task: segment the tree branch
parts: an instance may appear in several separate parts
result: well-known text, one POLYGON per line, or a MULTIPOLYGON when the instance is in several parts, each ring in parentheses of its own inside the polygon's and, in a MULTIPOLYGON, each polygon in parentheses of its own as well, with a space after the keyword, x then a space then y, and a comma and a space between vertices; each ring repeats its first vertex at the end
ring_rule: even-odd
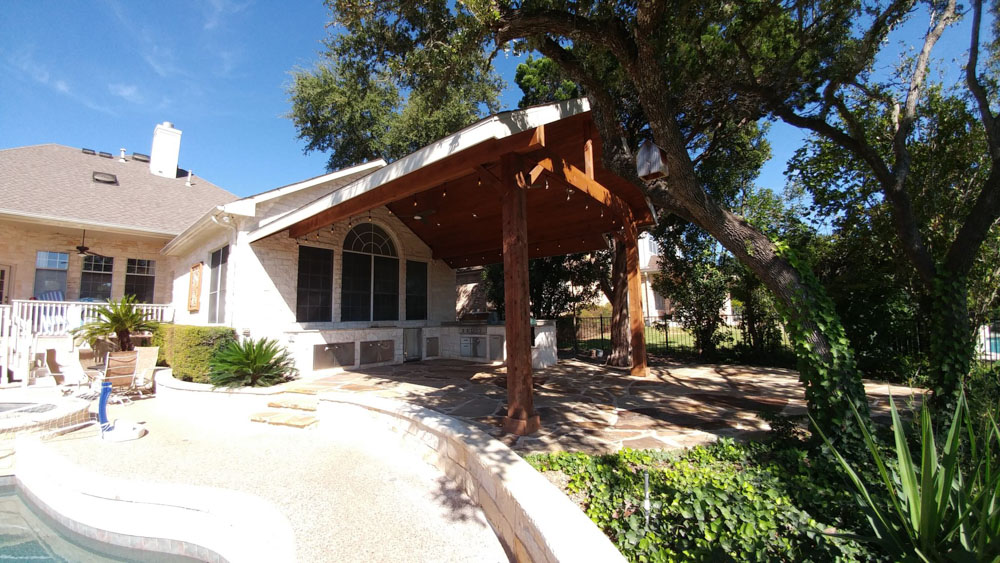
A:
POLYGON ((995 163, 1000 160, 1000 132, 998 122, 991 111, 987 93, 978 78, 977 71, 982 10, 982 0, 973 0, 973 20, 971 32, 971 40, 968 63, 966 67, 966 81, 969 88, 976 100, 987 135, 991 158, 995 163))

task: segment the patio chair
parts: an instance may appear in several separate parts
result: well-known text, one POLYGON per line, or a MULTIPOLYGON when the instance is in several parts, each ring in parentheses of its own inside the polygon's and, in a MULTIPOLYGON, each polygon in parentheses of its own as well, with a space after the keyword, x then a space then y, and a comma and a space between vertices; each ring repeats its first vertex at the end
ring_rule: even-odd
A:
POLYGON ((132 391, 136 373, 137 351, 129 352, 109 352, 106 358, 103 380, 112 382, 112 395, 111 400, 122 403, 131 401, 126 395, 132 391))
POLYGON ((158 354, 159 346, 152 347, 134 347, 137 354, 136 368, 135 371, 136 376, 133 385, 133 389, 142 397, 144 391, 151 393, 154 392, 154 375, 158 354))
MULTIPOLYGON (((100 374, 94 371, 89 372, 83 368, 76 353, 71 354, 65 363, 60 363, 55 349, 46 349, 45 356, 46 367, 58 385, 63 386, 76 385, 76 397, 86 398, 94 394, 89 390, 90 385, 100 374), (86 384, 88 388, 81 393, 81 388, 86 384)), ((64 388, 63 394, 67 395, 73 391, 64 388)))

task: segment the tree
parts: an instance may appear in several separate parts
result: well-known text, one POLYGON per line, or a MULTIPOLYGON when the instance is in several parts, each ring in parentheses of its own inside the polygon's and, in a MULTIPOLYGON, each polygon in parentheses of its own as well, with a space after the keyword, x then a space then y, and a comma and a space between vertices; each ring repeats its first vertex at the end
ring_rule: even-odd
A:
POLYGON ((792 95, 771 88, 776 74, 798 69, 809 61, 791 52, 762 68, 760 57, 742 50, 742 39, 736 38, 733 63, 728 70, 742 85, 739 90, 785 122, 810 131, 863 166, 871 187, 886 201, 897 247, 914 270, 925 293, 931 326, 932 376, 935 403, 953 407, 961 379, 968 373, 973 353, 969 315, 969 279, 1000 210, 1000 124, 993 110, 997 92, 995 76, 996 44, 988 45, 994 58, 980 69, 982 0, 972 1, 972 21, 964 83, 968 108, 984 138, 988 165, 973 174, 982 177, 964 201, 949 193, 944 204, 950 209, 959 209, 952 229, 940 231, 944 239, 934 242, 935 221, 921 213, 917 187, 926 180, 935 183, 948 180, 920 176, 914 166, 923 140, 920 133, 922 102, 929 100, 927 78, 935 46, 950 25, 960 18, 956 1, 926 3, 930 22, 916 56, 906 60, 894 77, 882 81, 872 72, 877 53, 890 34, 916 9, 915 0, 896 0, 883 5, 865 6, 870 25, 859 35, 840 42, 844 47, 805 75, 811 84, 792 95))
MULTIPOLYGON (((599 274, 599 268, 592 254, 574 254, 564 256, 533 259, 529 261, 529 291, 532 316, 538 319, 553 319, 578 310, 592 303, 597 295, 597 278, 599 274)), ((505 303, 504 292, 504 278, 502 264, 488 264, 483 270, 483 281, 488 302, 494 306, 498 312, 503 312, 505 303)))
POLYGON ((580 4, 533 0, 515 3, 478 0, 462 3, 434 0, 428 2, 329 0, 334 25, 342 26, 346 38, 335 41, 349 49, 342 52, 377 77, 388 68, 416 78, 418 87, 444 89, 487 75, 493 57, 500 48, 536 50, 554 61, 588 96, 603 144, 603 166, 640 187, 655 205, 703 228, 759 277, 781 304, 800 357, 800 371, 811 413, 825 428, 836 429, 838 436, 852 438, 850 403, 866 414, 867 404, 851 351, 832 306, 814 277, 785 246, 780 246, 729 209, 704 188, 696 173, 696 164, 741 133, 742 126, 763 116, 758 99, 737 95, 734 76, 728 75, 742 51, 765 67, 771 59, 794 59, 800 64, 771 75, 766 86, 783 99, 802 95, 815 83, 805 79, 820 73, 852 39, 854 2, 792 2, 786 5, 764 2, 715 2, 676 5, 648 0, 635 5, 604 1, 580 4), (644 184, 636 175, 633 150, 642 139, 652 139, 664 152, 670 177, 644 184))
POLYGON ((447 8, 438 3, 408 3, 400 10, 415 25, 409 31, 396 28, 374 11, 363 11, 361 5, 351 8, 358 20, 342 19, 338 23, 345 26, 345 32, 329 38, 319 63, 312 69, 295 69, 289 92, 292 108, 288 116, 293 122, 300 138, 307 142, 305 152, 317 151, 330 152, 327 168, 331 171, 379 158, 395 160, 474 122, 483 116, 497 111, 501 81, 486 62, 462 56, 462 51, 470 39, 462 30, 463 20, 447 16, 447 8), (411 50, 414 56, 404 62, 390 57, 393 49, 411 50))

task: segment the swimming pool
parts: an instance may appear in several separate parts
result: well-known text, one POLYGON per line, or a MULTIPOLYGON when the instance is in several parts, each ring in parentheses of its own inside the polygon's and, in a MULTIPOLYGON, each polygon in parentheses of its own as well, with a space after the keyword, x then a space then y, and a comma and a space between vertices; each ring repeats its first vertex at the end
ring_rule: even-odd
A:
POLYGON ((989 341, 990 341, 989 350, 990 354, 1000 354, 1000 335, 991 335, 989 341))
POLYGON ((175 562, 189 562, 195 559, 162 553, 133 550, 99 542, 78 535, 62 527, 34 508, 17 493, 15 486, 0 486, 0 560, 26 560, 44 562, 100 563, 138 561, 175 562))

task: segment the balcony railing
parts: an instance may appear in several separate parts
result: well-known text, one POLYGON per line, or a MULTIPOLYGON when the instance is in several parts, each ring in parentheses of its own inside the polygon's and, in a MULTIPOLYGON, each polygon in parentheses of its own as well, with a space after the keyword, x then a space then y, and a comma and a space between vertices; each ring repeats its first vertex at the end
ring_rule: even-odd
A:
MULTIPOLYGON (((95 319, 97 315, 97 310, 103 303, 87 302, 20 300, 12 300, 11 318, 15 322, 19 322, 21 327, 35 336, 68 336, 69 331, 95 319)), ((152 320, 160 322, 169 322, 173 320, 173 309, 172 305, 154 304, 137 304, 136 306, 152 320)))

